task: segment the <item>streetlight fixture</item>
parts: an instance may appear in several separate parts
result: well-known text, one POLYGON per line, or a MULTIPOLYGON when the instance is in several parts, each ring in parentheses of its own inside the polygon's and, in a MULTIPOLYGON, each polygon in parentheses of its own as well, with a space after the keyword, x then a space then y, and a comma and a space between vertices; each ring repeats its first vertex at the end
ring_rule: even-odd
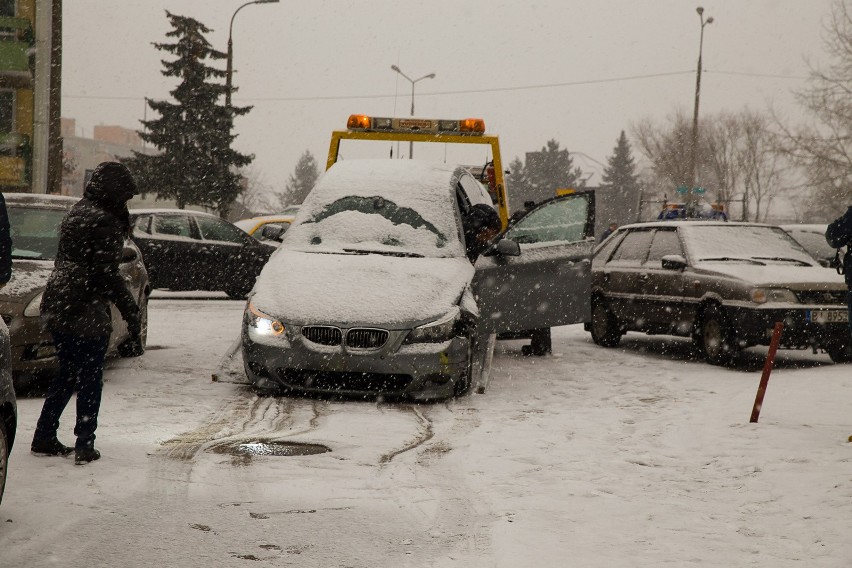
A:
POLYGON ((233 67, 233 55, 232 32, 234 18, 241 9, 252 4, 257 4, 278 3, 280 0, 253 0, 238 7, 233 14, 230 21, 229 32, 227 47, 226 89, 226 106, 230 108, 231 104, 232 81, 233 67))
POLYGON ((693 216, 695 208, 695 198, 696 166, 698 138, 698 120, 702 63, 703 39, 704 28, 707 24, 711 24, 714 20, 712 16, 705 19, 703 15, 704 11, 703 7, 700 6, 695 9, 700 18, 700 32, 699 53, 697 67, 696 83, 694 105, 690 159, 689 184, 687 190, 687 201, 686 210, 687 216, 693 216))
MULTIPOLYGON (((416 79, 412 79, 405 74, 397 65, 392 65, 391 69, 399 74, 411 83, 411 105, 410 114, 413 118, 415 110, 414 103, 415 84, 420 81, 427 78, 431 79, 436 77, 435 73, 431 73, 423 76, 416 79)), ((409 152, 409 159, 413 159, 413 141, 410 141, 409 152)))

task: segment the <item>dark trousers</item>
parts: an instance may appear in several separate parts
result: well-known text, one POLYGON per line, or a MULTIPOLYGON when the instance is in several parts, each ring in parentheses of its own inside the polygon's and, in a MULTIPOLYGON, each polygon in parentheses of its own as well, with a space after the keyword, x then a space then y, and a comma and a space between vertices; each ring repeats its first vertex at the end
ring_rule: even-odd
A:
POLYGON ((94 446, 95 433, 103 386, 103 369, 108 343, 108 336, 86 337, 67 334, 53 331, 52 334, 59 361, 59 372, 50 384, 34 436, 34 440, 51 440, 56 438, 61 416, 73 393, 75 386, 79 386, 76 402, 76 423, 74 432, 77 437, 75 447, 79 449, 94 446))

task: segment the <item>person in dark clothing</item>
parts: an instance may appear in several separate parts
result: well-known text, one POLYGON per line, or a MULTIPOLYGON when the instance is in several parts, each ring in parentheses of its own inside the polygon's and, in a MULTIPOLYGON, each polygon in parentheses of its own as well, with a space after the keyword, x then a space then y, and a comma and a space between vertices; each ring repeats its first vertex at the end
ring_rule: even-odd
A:
POLYGON ((618 224, 613 222, 609 224, 608 228, 602 233, 600 238, 598 242, 602 242, 603 241, 613 233, 618 228, 618 224))
POLYGON ((130 226, 127 203, 137 192, 135 181, 127 168, 118 162, 103 162, 95 168, 82 198, 66 215, 60 227, 58 253, 41 302, 42 322, 52 335, 59 362, 59 372, 49 387, 30 448, 35 454, 66 455, 72 452, 56 438, 60 417, 77 385, 75 463, 79 465, 99 459, 101 453, 94 447, 95 433, 103 386, 103 366, 112 325, 110 303, 114 303, 127 323, 131 339, 136 339, 142 333, 138 307, 119 272, 125 237, 129 234, 130 226))
POLYGON ((477 204, 469 207, 462 217, 462 222, 467 256, 473 264, 478 257, 487 247, 495 236, 500 233, 501 225, 499 216, 494 208, 484 204, 477 204))
POLYGON ((11 279, 12 267, 12 247, 11 232, 7 209, 5 203, 5 199, 2 193, 0 193, 0 286, 4 285, 11 279))
POLYGON ((843 272, 848 290, 847 295, 847 308, 849 313, 850 339, 852 343, 852 269, 852 236, 852 206, 849 206, 846 212, 827 226, 825 236, 829 245, 836 249, 846 247, 846 250, 843 261, 843 272))

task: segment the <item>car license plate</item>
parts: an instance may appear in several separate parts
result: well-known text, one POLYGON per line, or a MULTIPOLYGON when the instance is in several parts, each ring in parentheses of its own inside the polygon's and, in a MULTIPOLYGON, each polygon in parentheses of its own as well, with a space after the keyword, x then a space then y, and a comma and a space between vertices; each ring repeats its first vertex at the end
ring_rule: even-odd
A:
POLYGON ((807 320, 816 323, 848 323, 848 310, 807 310, 807 320))

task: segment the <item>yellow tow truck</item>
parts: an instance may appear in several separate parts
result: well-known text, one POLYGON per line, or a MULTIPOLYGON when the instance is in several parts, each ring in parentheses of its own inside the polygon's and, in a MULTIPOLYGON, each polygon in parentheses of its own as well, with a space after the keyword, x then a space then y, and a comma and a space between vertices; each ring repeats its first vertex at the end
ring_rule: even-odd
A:
POLYGON ((486 134, 484 120, 475 118, 458 119, 388 118, 353 114, 347 120, 347 130, 333 131, 326 165, 326 169, 330 168, 339 158, 341 140, 412 142, 448 144, 486 145, 490 147, 491 160, 482 170, 479 177, 490 193, 504 228, 508 225, 508 200, 498 136, 486 134))

